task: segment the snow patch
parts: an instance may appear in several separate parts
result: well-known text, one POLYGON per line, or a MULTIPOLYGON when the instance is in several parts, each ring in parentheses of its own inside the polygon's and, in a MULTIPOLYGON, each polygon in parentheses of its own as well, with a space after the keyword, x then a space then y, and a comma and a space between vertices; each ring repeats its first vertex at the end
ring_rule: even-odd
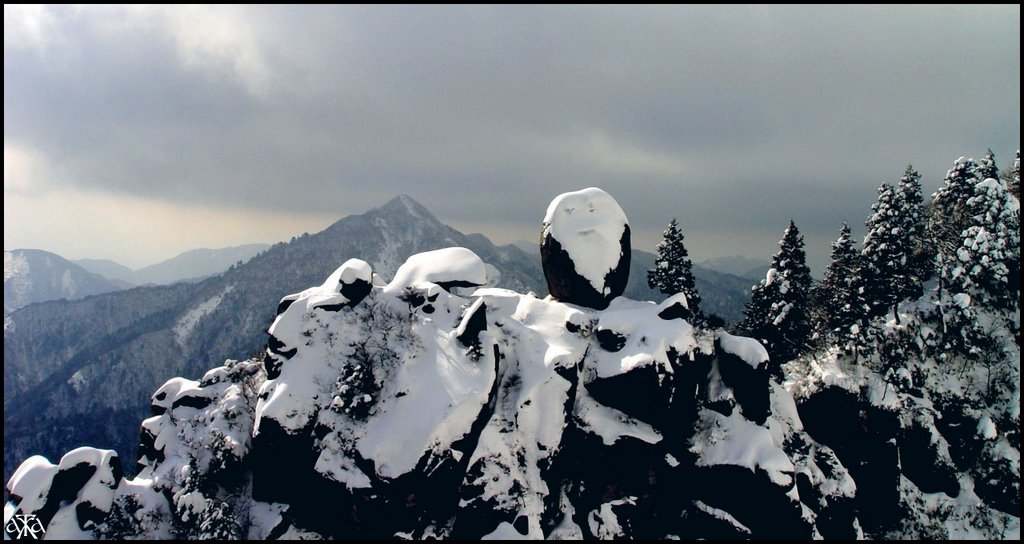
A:
POLYGON ((624 536, 625 532, 617 516, 613 511, 613 507, 625 505, 636 505, 636 497, 631 496, 618 500, 614 500, 603 504, 599 507, 588 514, 587 521, 592 534, 599 539, 605 540, 610 539, 617 539, 624 536))
POLYGON ((775 443, 769 430, 745 419, 737 412, 733 412, 729 417, 710 410, 703 410, 701 430, 691 440, 689 451, 698 455, 697 466, 731 465, 745 467, 751 470, 761 469, 767 473, 772 482, 779 486, 788 487, 793 484, 792 475, 795 467, 780 445, 775 443))
POLYGON ((17 254, 5 251, 4 254, 4 282, 16 276, 25 276, 29 273, 29 268, 27 260, 23 254, 19 253, 17 254))
POLYGON ((521 533, 509 522, 501 522, 495 530, 481 537, 481 540, 499 540, 503 541, 514 540, 529 540, 542 538, 542 534, 534 538, 527 534, 525 535, 521 533))
POLYGON ((87 381, 83 374, 81 369, 73 374, 68 380, 67 383, 71 385, 73 389, 76 393, 80 393, 87 381))
POLYGON ((229 285, 221 292, 202 302, 188 311, 185 315, 180 318, 173 328, 177 344, 186 349, 189 337, 201 319, 212 312, 218 307, 224 296, 231 292, 234 288, 234 285, 229 285))
MULTIPOLYGON (((44 457, 40 455, 33 455, 22 463, 13 474, 8 482, 6 487, 11 495, 15 495, 22 498, 19 508, 23 512, 34 512, 43 507, 50 488, 53 476, 58 472, 58 466, 51 463, 44 457)), ((10 518, 5 515, 5 525, 10 518)))
POLYGON ((977 433, 987 440, 994 440, 999 436, 995 425, 990 416, 986 415, 979 420, 977 427, 977 433))
POLYGON ((611 301, 608 308, 599 315, 597 331, 607 330, 626 338, 622 349, 615 351, 599 350, 594 355, 596 376, 604 378, 619 375, 640 367, 655 364, 659 365, 668 373, 673 372, 669 360, 669 352, 674 351, 678 356, 691 355, 698 347, 693 326, 684 320, 678 319, 665 320, 657 315, 677 301, 670 299, 658 304, 634 301, 623 297, 617 297, 611 301))
POLYGON ((698 500, 693 503, 699 510, 715 518, 725 522, 747 535, 753 534, 751 530, 733 517, 733 516, 726 511, 709 506, 701 501, 698 500))

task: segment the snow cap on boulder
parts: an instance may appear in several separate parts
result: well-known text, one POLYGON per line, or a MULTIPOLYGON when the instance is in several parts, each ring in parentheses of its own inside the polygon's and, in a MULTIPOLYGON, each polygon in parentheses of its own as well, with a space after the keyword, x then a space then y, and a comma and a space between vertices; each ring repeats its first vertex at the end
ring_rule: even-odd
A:
POLYGON ((487 283, 486 266, 479 256, 469 249, 462 247, 452 247, 411 255, 397 270, 393 279, 386 289, 390 290, 401 289, 427 283, 433 283, 447 290, 456 287, 464 287, 481 286, 487 283))
POLYGON ((373 273, 370 264, 360 259, 349 259, 326 280, 325 285, 332 281, 336 282, 338 292, 348 299, 351 305, 358 304, 371 290, 373 273))
POLYGON ((592 187, 573 192, 564 193, 553 199, 547 210, 542 227, 541 242, 542 263, 550 294, 557 300, 597 309, 604 309, 613 298, 622 295, 627 284, 630 258, 630 231, 626 215, 618 204, 606 191, 592 187))
POLYGON ((277 316, 281 315, 297 301, 304 300, 302 306, 305 311, 318 307, 331 311, 336 311, 345 306, 354 306, 360 302, 368 295, 372 288, 373 274, 371 267, 366 261, 354 258, 346 261, 338 268, 319 286, 309 288, 301 292, 287 295, 280 300, 277 310, 277 316))

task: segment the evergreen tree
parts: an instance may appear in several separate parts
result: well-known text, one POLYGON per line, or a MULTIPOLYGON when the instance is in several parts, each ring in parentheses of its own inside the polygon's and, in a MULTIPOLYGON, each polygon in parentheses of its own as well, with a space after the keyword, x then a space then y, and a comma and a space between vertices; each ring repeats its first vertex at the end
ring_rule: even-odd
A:
POLYGON ((910 292, 915 280, 908 267, 908 256, 910 252, 910 242, 904 228, 904 213, 898 193, 893 186, 883 183, 878 190, 878 200, 872 206, 872 214, 868 217, 866 224, 868 231, 863 242, 861 277, 863 281, 864 291, 863 295, 869 309, 869 317, 883 314, 891 308, 895 319, 899 322, 897 306, 910 292))
POLYGON ((832 244, 831 260, 822 279, 812 290, 813 297, 816 302, 816 328, 825 339, 847 344, 851 338, 850 334, 851 328, 864 314, 859 290, 860 254, 854 246, 850 228, 844 221, 839 236, 832 244))
MULTIPOLYGON (((942 326, 942 343, 938 358, 962 357, 965 361, 992 365, 996 340, 989 331, 991 325, 979 317, 990 314, 984 308, 1000 310, 1007 316, 1018 315, 1020 291, 1020 237, 1019 204, 1000 180, 988 179, 977 184, 972 197, 967 200, 964 206, 970 221, 955 252, 951 255, 939 254, 940 282, 937 293, 939 314, 942 326)), ((1008 316, 1007 325, 1019 334, 1019 321, 1008 316)))
POLYGON ((1014 310, 1019 304, 1020 240, 1019 205, 1002 182, 996 179, 989 178, 975 185, 975 195, 966 201, 972 223, 964 232, 964 236, 949 274, 952 284, 957 286, 959 292, 968 293, 975 304, 981 304, 997 309, 1014 310))
POLYGON ((922 200, 920 175, 912 166, 908 165, 897 189, 902 211, 902 228, 908 239, 907 267, 911 282, 905 295, 911 298, 917 298, 923 295, 923 284, 934 274, 934 249, 928 237, 926 215, 922 200))
POLYGON ((939 260, 946 260, 954 253, 961 243, 963 230, 969 226, 969 216, 966 209, 966 202, 973 194, 973 189, 978 180, 976 176, 977 164, 974 160, 961 157, 954 163, 954 167, 947 172, 943 187, 933 194, 931 214, 928 225, 929 236, 939 260))
POLYGON ((994 179, 998 179, 999 177, 998 169, 995 163, 994 154, 991 149, 988 149, 984 158, 978 162, 978 165, 975 172, 975 177, 980 181, 991 178, 994 179))
POLYGON ((658 288, 661 293, 671 296, 680 293, 685 293, 688 307, 691 313, 690 320, 695 323, 702 323, 704 318, 700 309, 701 297, 696 288, 695 281, 692 271, 692 262, 688 257, 688 252, 684 244, 684 237, 674 217, 663 234, 663 240, 657 245, 657 256, 653 268, 647 272, 647 281, 650 288, 658 288))
POLYGON ((778 373, 780 364, 791 360, 802 352, 809 345, 812 329, 810 317, 810 302, 811 276, 807 266, 803 239, 792 219, 780 243, 780 251, 773 256, 772 265, 763 281, 752 288, 751 299, 747 304, 744 319, 739 328, 762 342, 767 349, 771 358, 776 364, 772 365, 773 371, 778 373))

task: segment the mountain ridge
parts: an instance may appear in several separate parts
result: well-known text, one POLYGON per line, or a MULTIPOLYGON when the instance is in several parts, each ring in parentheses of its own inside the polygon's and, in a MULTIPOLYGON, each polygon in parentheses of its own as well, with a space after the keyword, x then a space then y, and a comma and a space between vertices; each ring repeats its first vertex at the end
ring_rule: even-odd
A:
POLYGON ((231 266, 248 260, 260 252, 270 247, 270 244, 257 243, 217 248, 198 248, 185 251, 169 259, 135 270, 109 259, 81 259, 73 261, 87 270, 111 279, 126 281, 134 285, 165 285, 181 281, 195 281, 210 275, 222 273, 231 266))
POLYGON ((401 196, 365 213, 342 218, 317 234, 305 234, 274 245, 244 264, 196 283, 180 283, 169 286, 140 287, 88 299, 82 303, 55 301, 28 307, 11 315, 5 331, 5 472, 12 469, 14 459, 38 452, 53 456, 72 443, 106 444, 130 455, 137 445, 134 433, 121 432, 118 442, 108 442, 103 417, 129 410, 144 416, 150 390, 172 375, 191 375, 208 366, 210 360, 233 358, 260 350, 280 296, 319 281, 348 256, 365 255, 380 274, 391 275, 409 254, 456 245, 464 245, 501 270, 501 285, 524 291, 544 292, 528 257, 515 247, 494 245, 482 237, 469 237, 440 222, 435 216, 408 196, 401 196), (66 425, 64 415, 95 413, 98 425, 66 425), (186 343, 174 330, 178 324, 190 325, 186 343), (49 437, 38 430, 54 427, 49 437))
POLYGON ((751 280, 759 281, 764 278, 764 274, 770 266, 770 262, 766 260, 757 259, 736 255, 730 255, 706 259, 694 265, 716 271, 751 280))
POLYGON ((122 282, 107 279, 84 268, 54 253, 37 249, 4 250, 4 310, 5 316, 18 309, 33 303, 59 299, 76 299, 123 289, 128 286, 122 282))
MULTIPOLYGON (((932 332, 938 316, 918 311, 942 295, 934 292, 899 306, 900 320, 881 316, 868 323, 889 340, 903 334, 909 345, 890 344, 858 357, 827 345, 790 361, 773 359, 761 341, 690 325, 685 297, 677 295, 657 304, 620 297, 568 303, 561 292, 542 298, 492 286, 496 269, 467 248, 452 247, 413 254, 392 274, 377 275, 368 262, 352 256, 321 282, 280 298, 263 352, 208 369, 196 380, 174 376, 155 389, 138 437, 137 478, 125 478, 118 453, 87 446, 70 450, 55 464, 37 455, 25 460, 8 483, 9 513, 36 517, 48 537, 60 539, 299 539, 741 538, 786 540, 876 538, 1019 539, 1019 348, 1019 329, 1010 318, 1018 307, 979 306, 984 320, 994 323, 991 355, 1006 354, 993 383, 992 368, 953 361, 932 332), (898 372, 879 372, 895 355, 906 355, 898 372)), ((375 232, 388 241, 367 240, 377 262, 386 263, 411 241, 486 241, 438 226, 403 203, 337 224, 338 230, 375 232)), ((185 318, 174 305, 126 325, 142 336, 172 324, 181 349, 195 341, 194 329, 243 283, 212 283, 202 297, 190 297, 185 318)), ((331 236, 305 235, 263 257, 276 266, 282 257, 315 254, 331 236)), ((590 284, 577 260, 547 256, 542 264, 546 277, 590 284)), ((72 367, 58 370, 74 392, 89 384, 89 377, 72 367)), ((627 241, 601 247, 604 256, 620 256, 627 241)), ((230 270, 236 277, 274 267, 230 270)), ((560 230, 561 241, 586 231, 560 230)), ((620 294, 626 282, 620 274, 613 288, 620 294)), ((189 283, 163 289, 188 291, 189 283)))
MULTIPOLYGON (((548 294, 538 258, 512 245, 497 246, 481 234, 464 234, 438 220, 432 212, 407 195, 399 195, 370 210, 342 218, 315 234, 307 233, 273 245, 239 266, 195 283, 138 287, 78 304, 57 301, 31 307, 13 316, 5 335, 5 409, 5 467, 12 467, 13 460, 38 450, 52 456, 73 443, 106 444, 130 455, 136 446, 134 437, 123 433, 115 443, 109 440, 119 432, 105 424, 68 426, 60 419, 73 414, 80 420, 88 413, 123 421, 131 414, 145 415, 148 392, 171 375, 194 375, 208 366, 209 361, 235 358, 261 349, 281 293, 293 292, 320 281, 348 257, 360 255, 381 275, 388 278, 410 254, 452 246, 468 247, 500 273, 499 285, 521 292, 548 294), (56 425, 60 439, 44 436, 37 430, 56 425), (132 384, 121 383, 125 378, 107 379, 107 375, 132 376, 132 384), (28 398, 26 402, 8 402, 18 398, 28 398)), ((653 265, 653 254, 636 251, 625 296, 640 300, 664 301, 665 296, 646 287, 645 269, 653 265)), ((743 301, 745 281, 718 275, 724 300, 743 301)), ((705 311, 722 314, 709 283, 697 267, 698 288, 705 289, 705 311)), ((732 302, 730 307, 736 312, 740 305, 732 302)))

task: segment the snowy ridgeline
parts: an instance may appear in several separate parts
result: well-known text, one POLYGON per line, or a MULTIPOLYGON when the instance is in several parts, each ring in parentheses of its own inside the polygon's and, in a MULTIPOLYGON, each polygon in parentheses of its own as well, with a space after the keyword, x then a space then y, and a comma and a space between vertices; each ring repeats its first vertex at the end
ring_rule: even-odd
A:
MULTIPOLYGON (((388 284, 358 258, 347 261, 321 285, 282 298, 264 357, 214 368, 197 381, 174 377, 152 395, 152 416, 143 422, 137 476, 126 480, 114 452, 81 447, 54 464, 38 456, 25 461, 9 481, 5 523, 16 514, 34 514, 51 538, 564 538, 856 538, 893 529, 861 501, 896 510, 905 495, 937 502, 934 491, 923 492, 901 475, 896 454, 887 465, 889 436, 879 435, 878 468, 896 471, 885 492, 860 496, 862 484, 873 490, 877 477, 859 480, 844 454, 809 436, 793 395, 770 376, 768 352, 757 341, 690 326, 686 298, 678 294, 659 304, 623 299, 617 277, 628 249, 628 227, 614 214, 604 226, 598 222, 547 223, 544 232, 558 236, 548 254, 567 253, 570 258, 545 259, 545 275, 591 303, 587 305, 489 287, 486 265, 471 250, 451 248, 411 256, 388 284), (580 245, 602 232, 601 267, 577 266, 572 257, 594 252, 580 245)), ((1006 537, 1019 533, 1019 518, 1003 515, 1000 526, 977 534, 1006 537)), ((598 206, 570 199, 572 211, 602 209, 605 192, 579 191, 594 198, 598 206)), ((842 431, 855 438, 856 420, 842 431)))
MULTIPOLYGON (((697 330, 675 315, 686 302, 676 296, 659 305, 618 298, 603 312, 495 288, 472 288, 486 282, 484 263, 467 249, 453 248, 413 256, 385 286, 363 261, 349 260, 322 285, 283 299, 265 361, 229 362, 196 382, 176 377, 153 395, 153 417, 143 422, 140 471, 133 480, 124 479, 113 451, 77 449, 55 466, 38 456, 23 463, 9 484, 13 508, 40 516, 51 537, 122 536, 129 533, 152 538, 217 536, 282 537, 316 533, 326 536, 595 536, 652 535, 639 518, 654 508, 676 509, 675 523, 650 527, 686 534, 752 534, 814 536, 816 512, 850 499, 854 486, 831 452, 802 435, 794 404, 783 388, 768 382, 765 351, 755 341, 697 330), (702 492, 685 481, 714 481, 719 477, 756 488, 786 514, 785 523, 764 517, 760 507, 702 492), (831 482, 832 494, 803 504, 794 482, 798 472, 818 483, 831 482)), ((846 534, 857 534, 851 515, 846 534)))
POLYGON ((55 254, 39 250, 27 249, 4 251, 4 310, 6 315, 20 308, 33 303, 61 299, 74 299, 121 289, 125 286, 93 274, 55 254))

